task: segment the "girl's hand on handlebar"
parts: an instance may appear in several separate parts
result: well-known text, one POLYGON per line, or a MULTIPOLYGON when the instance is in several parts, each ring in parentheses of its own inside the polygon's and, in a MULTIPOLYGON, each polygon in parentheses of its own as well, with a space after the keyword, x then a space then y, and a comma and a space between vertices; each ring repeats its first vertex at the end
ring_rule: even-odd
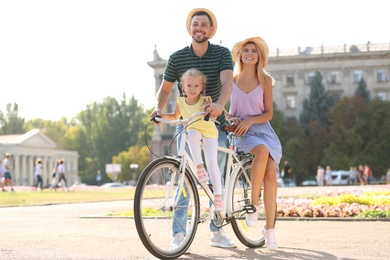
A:
POLYGON ((160 123, 156 121, 155 118, 157 117, 161 117, 162 114, 160 109, 155 109, 150 115, 150 120, 156 123, 160 123))

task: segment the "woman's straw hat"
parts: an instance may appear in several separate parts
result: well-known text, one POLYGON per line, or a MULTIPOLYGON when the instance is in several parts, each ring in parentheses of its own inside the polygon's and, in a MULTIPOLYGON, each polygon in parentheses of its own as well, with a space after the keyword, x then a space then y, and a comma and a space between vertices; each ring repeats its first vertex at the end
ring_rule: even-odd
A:
POLYGON ((260 37, 250 37, 234 45, 232 51, 231 50, 233 61, 235 62, 239 62, 241 58, 242 50, 246 44, 250 42, 255 44, 258 48, 260 50, 259 57, 264 69, 268 63, 268 59, 269 51, 268 47, 265 41, 260 37))
POLYGON ((214 28, 214 30, 212 34, 211 32, 209 39, 211 39, 215 34, 217 30, 217 21, 215 16, 210 10, 203 8, 197 8, 195 9, 194 9, 188 14, 186 24, 187 30, 190 35, 191 35, 191 22, 194 14, 198 12, 202 11, 207 13, 211 19, 212 23, 212 25, 214 28))

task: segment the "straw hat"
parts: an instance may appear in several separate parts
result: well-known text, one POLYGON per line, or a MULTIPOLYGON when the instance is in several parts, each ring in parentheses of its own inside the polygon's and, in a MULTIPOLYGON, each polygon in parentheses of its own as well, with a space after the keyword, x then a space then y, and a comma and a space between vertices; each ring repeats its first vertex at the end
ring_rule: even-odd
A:
POLYGON ((214 30, 212 34, 211 33, 209 39, 211 39, 215 34, 217 30, 217 21, 215 16, 210 10, 203 8, 195 8, 188 14, 186 24, 187 30, 190 35, 191 35, 191 22, 193 17, 195 13, 200 12, 204 12, 208 14, 211 19, 212 23, 212 25, 214 28, 214 30))
POLYGON ((241 57, 243 47, 249 42, 253 43, 257 46, 260 51, 259 56, 260 60, 263 64, 263 68, 265 68, 268 63, 268 59, 269 51, 268 47, 265 41, 260 37, 251 37, 237 43, 233 46, 232 52, 231 50, 233 61, 235 62, 239 62, 241 57))

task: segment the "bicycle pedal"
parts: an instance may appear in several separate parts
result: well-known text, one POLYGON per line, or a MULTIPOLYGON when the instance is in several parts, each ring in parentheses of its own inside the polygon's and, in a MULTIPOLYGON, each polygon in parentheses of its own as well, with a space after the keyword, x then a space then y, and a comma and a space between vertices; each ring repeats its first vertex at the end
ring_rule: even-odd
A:
POLYGON ((244 210, 245 210, 247 214, 251 214, 256 212, 257 209, 256 208, 254 205, 250 204, 251 205, 246 205, 244 206, 244 210))

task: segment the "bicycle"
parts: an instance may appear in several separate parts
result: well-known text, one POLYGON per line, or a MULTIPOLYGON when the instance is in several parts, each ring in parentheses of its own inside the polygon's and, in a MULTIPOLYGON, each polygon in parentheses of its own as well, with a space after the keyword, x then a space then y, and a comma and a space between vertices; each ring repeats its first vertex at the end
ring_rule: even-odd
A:
MULTIPOLYGON (((196 176, 196 166, 185 148, 187 141, 187 126, 191 120, 197 117, 201 120, 208 120, 203 111, 193 114, 189 119, 169 120, 154 118, 158 122, 174 125, 179 124, 184 125, 183 137, 177 155, 164 156, 151 161, 145 168, 140 176, 136 187, 134 201, 134 216, 137 232, 143 244, 150 253, 159 259, 172 259, 182 256, 190 246, 195 236, 198 224, 203 223, 209 220, 218 228, 231 224, 234 232, 241 243, 250 248, 260 247, 264 245, 265 241, 260 231, 265 222, 259 220, 255 227, 247 227, 244 220, 247 213, 252 213, 257 209, 250 203, 251 193, 251 184, 250 180, 252 157, 248 154, 241 153, 232 147, 232 139, 234 135, 231 129, 225 129, 229 134, 229 148, 219 146, 218 150, 227 154, 227 163, 225 173, 225 190, 223 196, 225 210, 221 212, 213 212, 213 206, 208 207, 209 201, 213 204, 214 198, 211 185, 206 183, 199 183, 196 176), (187 213, 186 233, 183 241, 179 247, 173 249, 169 247, 173 236, 172 227, 174 212, 180 210, 187 213), (189 196, 189 205, 180 205, 180 196, 189 196)), ((263 209, 259 214, 261 220, 265 219, 263 209)))

